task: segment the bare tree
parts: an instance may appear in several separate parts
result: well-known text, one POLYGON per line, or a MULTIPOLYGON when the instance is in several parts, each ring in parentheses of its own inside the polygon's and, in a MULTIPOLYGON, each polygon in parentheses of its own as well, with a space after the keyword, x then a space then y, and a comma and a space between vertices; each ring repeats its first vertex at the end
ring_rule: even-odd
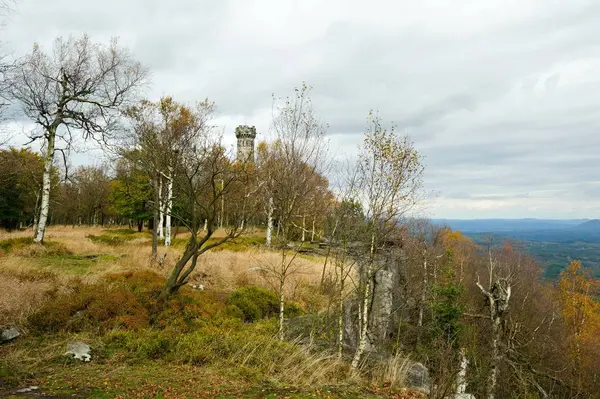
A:
POLYGON ((311 88, 305 84, 296 89, 293 96, 283 99, 278 99, 274 102, 272 126, 273 141, 267 148, 259 149, 259 166, 260 174, 263 178, 260 183, 267 213, 267 246, 272 244, 272 220, 275 213, 281 231, 276 243, 281 252, 281 262, 277 267, 271 268, 271 273, 277 276, 279 283, 280 314, 279 335, 282 340, 284 335, 284 314, 285 310, 284 285, 289 275, 298 271, 295 261, 297 254, 290 246, 296 226, 293 219, 300 213, 302 202, 310 198, 315 194, 328 163, 327 149, 324 136, 326 128, 316 117, 309 95, 311 88))
POLYGON ((33 51, 24 57, 17 67, 8 71, 7 75, 9 83, 8 92, 10 98, 20 103, 25 114, 41 128, 30 136, 31 141, 43 140, 45 165, 41 200, 40 215, 34 240, 39 243, 43 242, 48 217, 50 202, 50 174, 56 151, 60 151, 66 159, 65 151, 73 145, 77 133, 85 140, 91 139, 100 142, 106 142, 113 136, 119 125, 120 113, 130 103, 137 91, 146 81, 147 72, 131 55, 128 51, 118 46, 116 39, 112 40, 109 45, 95 44, 85 35, 81 38, 57 39, 51 53, 45 53, 39 45, 34 45, 33 51), (58 147, 59 142, 65 146, 58 147))
POLYGON ((421 157, 408 138, 397 135, 393 127, 389 130, 382 126, 380 118, 371 111, 368 118, 368 123, 363 146, 357 165, 357 187, 356 198, 363 204, 368 222, 368 252, 361 272, 359 320, 359 336, 357 348, 351 365, 356 368, 368 344, 369 312, 376 261, 377 256, 387 235, 394 230, 405 213, 416 205, 420 198, 423 167, 421 161, 421 157))

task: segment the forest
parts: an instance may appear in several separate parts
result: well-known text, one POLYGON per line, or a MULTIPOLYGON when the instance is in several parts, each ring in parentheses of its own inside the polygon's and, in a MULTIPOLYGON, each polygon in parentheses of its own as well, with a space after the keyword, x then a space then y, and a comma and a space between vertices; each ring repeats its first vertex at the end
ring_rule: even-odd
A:
POLYGON ((52 397, 266 397, 600 398, 600 309, 598 280, 576 259, 566 263, 555 281, 545 280, 539 262, 506 241, 498 245, 478 244, 466 235, 417 217, 427 195, 423 186, 424 159, 412 141, 375 111, 366 110, 365 129, 356 162, 335 163, 327 141, 327 123, 319 118, 311 100, 311 86, 302 83, 286 96, 275 96, 269 134, 244 160, 223 145, 223 133, 214 122, 218 105, 205 98, 191 104, 174 98, 144 99, 143 92, 151 73, 115 40, 105 45, 84 37, 58 38, 51 50, 36 45, 31 52, 2 66, 3 109, 18 108, 21 116, 37 126, 28 135, 28 145, 16 148, 5 143, 0 151, 0 309, 0 395, 19 397, 24 386, 52 397), (70 168, 69 157, 80 145, 101 146, 109 163, 70 168), (73 343, 93 349, 87 363, 64 356, 73 343))

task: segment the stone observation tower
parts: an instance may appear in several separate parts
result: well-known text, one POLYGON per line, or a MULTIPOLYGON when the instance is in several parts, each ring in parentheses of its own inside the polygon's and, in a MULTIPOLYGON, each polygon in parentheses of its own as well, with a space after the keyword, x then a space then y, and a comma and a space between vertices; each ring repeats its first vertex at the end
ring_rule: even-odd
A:
POLYGON ((254 143, 256 135, 256 130, 255 126, 240 125, 235 129, 235 133, 237 140, 237 160, 241 162, 245 162, 247 161, 254 162, 254 143))

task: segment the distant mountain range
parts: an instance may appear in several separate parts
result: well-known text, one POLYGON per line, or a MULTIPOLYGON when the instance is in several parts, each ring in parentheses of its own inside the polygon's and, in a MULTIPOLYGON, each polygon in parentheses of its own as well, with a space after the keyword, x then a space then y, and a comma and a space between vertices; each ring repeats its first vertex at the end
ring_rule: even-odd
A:
POLYGON ((463 232, 504 232, 527 231, 554 230, 572 228, 588 225, 592 227, 600 224, 600 220, 578 219, 571 219, 565 220, 555 219, 536 219, 528 218, 526 219, 433 219, 432 222, 437 225, 447 226, 455 230, 459 230, 463 232))
POLYGON ((600 278, 600 219, 553 220, 549 219, 479 219, 469 220, 447 219, 437 219, 432 221, 436 225, 446 226, 459 231, 472 238, 480 245, 486 245, 489 241, 490 236, 494 236, 496 244, 506 240, 521 243, 529 252, 540 260, 545 270, 545 276, 550 279, 555 279, 563 268, 567 266, 570 260, 575 259, 581 260, 584 266, 590 268, 596 276, 600 278))

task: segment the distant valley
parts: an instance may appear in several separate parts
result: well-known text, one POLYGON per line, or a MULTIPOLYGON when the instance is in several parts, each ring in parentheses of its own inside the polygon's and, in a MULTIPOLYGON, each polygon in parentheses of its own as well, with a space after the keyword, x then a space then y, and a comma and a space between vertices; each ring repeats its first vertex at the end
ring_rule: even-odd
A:
POLYGON ((554 280, 572 259, 579 259, 586 268, 590 268, 596 277, 600 277, 600 220, 596 219, 553 220, 549 219, 478 219, 470 220, 448 219, 434 219, 433 223, 446 226, 459 231, 472 238, 478 245, 486 245, 492 236, 497 243, 508 240, 524 249, 539 260, 543 267, 545 277, 554 280))

